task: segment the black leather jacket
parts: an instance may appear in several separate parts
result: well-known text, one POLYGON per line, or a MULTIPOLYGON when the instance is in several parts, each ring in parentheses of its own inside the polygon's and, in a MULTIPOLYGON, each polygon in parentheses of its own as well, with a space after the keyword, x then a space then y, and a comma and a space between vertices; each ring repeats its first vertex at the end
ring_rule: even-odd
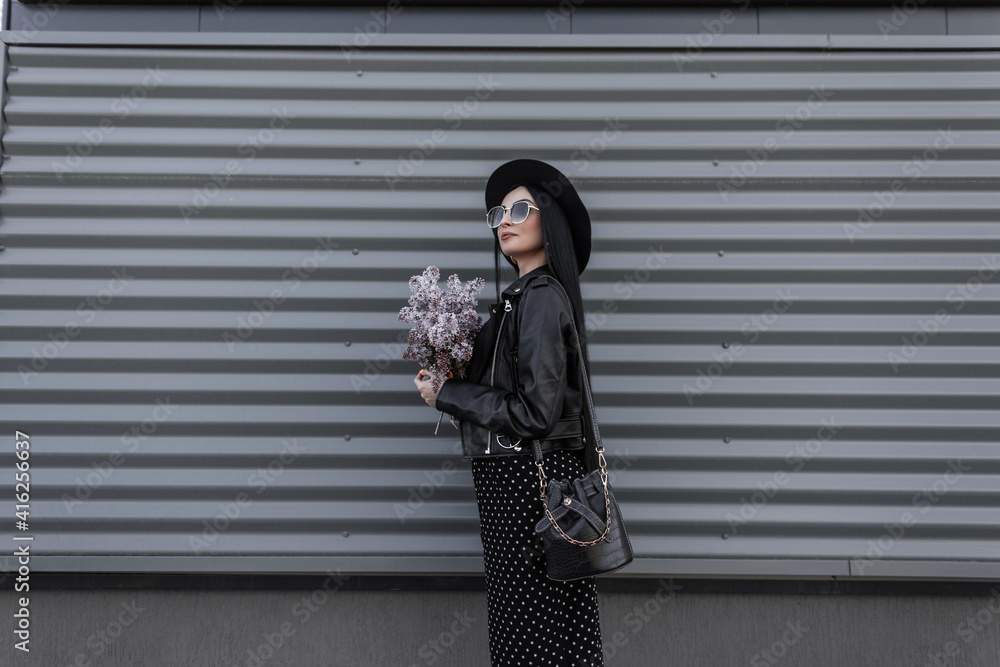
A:
POLYGON ((582 386, 577 349, 574 338, 569 305, 557 286, 551 285, 556 279, 545 264, 521 276, 502 292, 502 302, 490 306, 488 319, 478 333, 466 379, 450 378, 444 382, 436 399, 436 408, 459 419, 464 458, 532 454, 532 439, 539 439, 543 453, 561 449, 583 449, 582 386))

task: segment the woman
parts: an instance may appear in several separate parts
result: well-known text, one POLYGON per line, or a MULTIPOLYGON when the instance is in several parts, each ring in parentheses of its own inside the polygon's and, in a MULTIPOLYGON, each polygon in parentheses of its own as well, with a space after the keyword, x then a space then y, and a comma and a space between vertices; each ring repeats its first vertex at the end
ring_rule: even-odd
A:
POLYGON ((465 379, 447 379, 435 394, 422 371, 414 381, 427 404, 459 418, 464 456, 470 458, 479 511, 487 590, 489 644, 492 666, 603 666, 597 593, 594 578, 565 582, 549 580, 533 528, 544 515, 531 441, 538 440, 542 448, 545 474, 550 479, 576 478, 597 467, 591 437, 584 441, 583 433, 592 433, 588 410, 584 409, 582 383, 571 318, 575 319, 589 376, 579 276, 590 258, 590 216, 569 180, 550 164, 522 158, 502 165, 491 175, 486 188, 487 222, 493 230, 497 303, 490 306, 490 318, 479 332, 465 379), (519 271, 519 277, 500 293, 500 253, 519 271), (561 283, 573 304, 571 308, 552 281, 561 283))

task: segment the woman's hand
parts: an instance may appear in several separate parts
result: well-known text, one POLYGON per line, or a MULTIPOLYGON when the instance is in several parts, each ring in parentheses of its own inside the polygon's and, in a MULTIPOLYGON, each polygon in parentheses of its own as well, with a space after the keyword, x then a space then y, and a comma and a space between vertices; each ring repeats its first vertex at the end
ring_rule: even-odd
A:
POLYGON ((430 382, 431 376, 425 370, 421 369, 414 381, 420 392, 421 396, 432 408, 436 408, 436 399, 440 389, 436 391, 433 390, 430 382))

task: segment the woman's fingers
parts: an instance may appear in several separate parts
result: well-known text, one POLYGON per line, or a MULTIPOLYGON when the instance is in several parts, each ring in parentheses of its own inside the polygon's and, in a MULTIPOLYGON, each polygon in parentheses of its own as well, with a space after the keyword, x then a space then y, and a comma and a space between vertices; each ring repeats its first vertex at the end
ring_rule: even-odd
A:
POLYGON ((433 392, 430 384, 427 383, 431 376, 422 368, 415 379, 414 377, 414 382, 420 392, 422 398, 430 405, 433 396, 433 392))

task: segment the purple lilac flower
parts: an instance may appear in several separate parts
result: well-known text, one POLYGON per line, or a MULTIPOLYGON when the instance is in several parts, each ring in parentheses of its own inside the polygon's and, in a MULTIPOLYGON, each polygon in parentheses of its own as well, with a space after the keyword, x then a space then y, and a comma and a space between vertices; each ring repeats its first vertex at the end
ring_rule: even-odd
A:
POLYGON ((438 391, 448 376, 450 370, 456 379, 464 377, 472 355, 474 339, 482 326, 482 317, 476 314, 477 296, 485 286, 484 278, 476 278, 463 285, 455 273, 447 278, 447 291, 442 291, 438 286, 440 270, 432 264, 422 274, 411 277, 409 284, 412 294, 408 301, 409 305, 399 311, 398 320, 415 324, 408 334, 408 345, 402 356, 403 359, 416 360, 429 371, 434 391, 438 391))

